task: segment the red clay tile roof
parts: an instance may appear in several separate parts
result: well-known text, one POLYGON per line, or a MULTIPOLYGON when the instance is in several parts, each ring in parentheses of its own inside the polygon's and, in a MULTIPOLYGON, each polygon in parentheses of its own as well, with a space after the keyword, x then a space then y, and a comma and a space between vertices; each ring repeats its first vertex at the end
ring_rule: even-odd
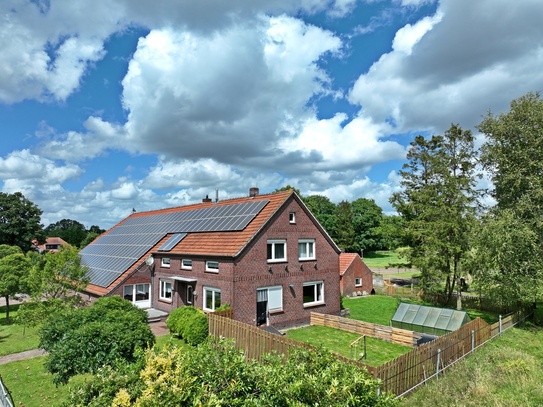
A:
MULTIPOLYGON (((244 229, 240 231, 212 232, 196 232, 190 233, 169 252, 175 254, 224 256, 233 257, 239 254, 243 249, 257 234, 286 201, 295 194, 291 190, 274 193, 258 195, 254 197, 246 197, 223 200, 216 203, 205 202, 184 206, 151 211, 133 213, 103 234, 102 236, 106 235, 118 226, 123 224, 127 219, 166 213, 181 212, 209 207, 238 204, 257 201, 269 201, 266 205, 244 229)), ((122 282, 152 253, 157 252, 159 247, 172 235, 168 234, 149 250, 118 278, 106 288, 91 284, 87 288, 88 292, 99 295, 105 295, 122 282)))
POLYGON ((348 268, 356 258, 360 256, 356 253, 340 253, 339 259, 340 263, 339 271, 340 275, 343 275, 348 268))

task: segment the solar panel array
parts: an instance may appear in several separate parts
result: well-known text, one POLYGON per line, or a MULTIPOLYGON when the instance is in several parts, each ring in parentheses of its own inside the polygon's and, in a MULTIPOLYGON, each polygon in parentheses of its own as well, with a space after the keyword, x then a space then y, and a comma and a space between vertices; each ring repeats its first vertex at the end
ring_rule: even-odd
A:
POLYGON ((159 213, 146 216, 131 217, 91 244, 87 246, 80 252, 83 265, 89 268, 88 276, 91 283, 101 287, 107 287, 125 271, 163 238, 167 234, 174 233, 158 250, 170 250, 184 238, 187 233, 202 232, 234 231, 243 230, 266 205, 270 201, 264 200, 228 205, 223 205, 198 209, 175 212, 159 213))

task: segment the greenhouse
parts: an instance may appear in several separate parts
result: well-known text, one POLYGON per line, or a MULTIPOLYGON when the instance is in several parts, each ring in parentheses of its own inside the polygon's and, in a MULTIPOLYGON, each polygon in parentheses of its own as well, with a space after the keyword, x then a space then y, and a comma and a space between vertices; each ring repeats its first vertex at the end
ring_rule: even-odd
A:
POLYGON ((400 303, 391 321, 391 326, 395 327, 433 335, 442 335, 458 329, 471 320, 465 311, 458 311, 450 309, 431 307, 413 304, 404 303, 400 303))

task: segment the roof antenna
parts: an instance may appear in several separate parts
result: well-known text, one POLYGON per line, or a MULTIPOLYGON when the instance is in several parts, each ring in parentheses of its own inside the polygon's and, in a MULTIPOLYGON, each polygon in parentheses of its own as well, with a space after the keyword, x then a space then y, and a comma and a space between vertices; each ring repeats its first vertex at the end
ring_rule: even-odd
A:
POLYGON ((215 202, 216 204, 219 200, 219 191, 220 190, 216 189, 216 193, 215 202))

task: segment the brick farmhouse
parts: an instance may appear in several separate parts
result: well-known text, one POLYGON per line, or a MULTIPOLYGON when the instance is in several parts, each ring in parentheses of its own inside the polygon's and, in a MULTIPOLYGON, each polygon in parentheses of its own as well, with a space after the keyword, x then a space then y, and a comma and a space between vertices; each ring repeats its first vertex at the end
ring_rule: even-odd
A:
POLYGON ((258 188, 251 188, 250 196, 213 202, 208 197, 198 204, 146 212, 135 212, 105 233, 81 251, 82 262, 89 267, 90 282, 86 292, 93 298, 109 295, 119 295, 144 308, 151 308, 168 313, 181 306, 192 305, 210 313, 226 303, 234 310, 234 319, 253 325, 271 325, 280 328, 309 322, 310 311, 340 315, 340 250, 295 192, 291 190, 259 195, 258 188))

